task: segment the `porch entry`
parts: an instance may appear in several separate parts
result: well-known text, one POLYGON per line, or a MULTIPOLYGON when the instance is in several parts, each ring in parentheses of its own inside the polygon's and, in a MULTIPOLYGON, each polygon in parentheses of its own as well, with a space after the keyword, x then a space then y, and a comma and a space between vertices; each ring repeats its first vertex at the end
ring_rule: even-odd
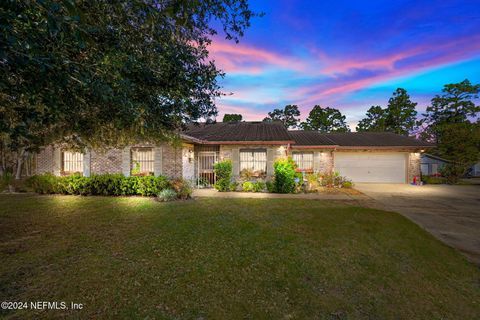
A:
POLYGON ((214 164, 218 161, 219 151, 219 146, 195 146, 196 162, 196 173, 197 187, 211 187, 215 184, 216 180, 214 169, 214 164))

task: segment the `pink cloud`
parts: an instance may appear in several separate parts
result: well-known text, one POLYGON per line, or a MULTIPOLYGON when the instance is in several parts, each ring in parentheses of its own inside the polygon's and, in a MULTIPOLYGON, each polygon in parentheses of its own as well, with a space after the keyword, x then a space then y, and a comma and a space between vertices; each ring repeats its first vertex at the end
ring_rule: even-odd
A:
POLYGON ((334 95, 340 95, 356 91, 384 81, 429 69, 438 67, 467 58, 473 52, 478 52, 480 49, 480 36, 476 36, 449 43, 437 45, 427 45, 413 48, 404 52, 399 52, 387 57, 374 60, 362 61, 355 60, 345 61, 341 64, 334 64, 323 71, 335 74, 345 73, 353 69, 376 69, 382 71, 374 75, 360 76, 343 79, 336 76, 327 82, 301 88, 292 92, 293 96, 301 99, 302 104, 318 103, 319 100, 326 99, 334 95), (420 55, 427 55, 432 52, 443 52, 443 54, 415 61, 420 55), (402 61, 406 63, 403 67, 394 65, 402 61), (412 61, 407 61, 410 57, 412 61))
POLYGON ((284 69, 300 71, 305 69, 305 64, 298 59, 281 55, 267 50, 244 45, 221 41, 214 41, 210 47, 209 45, 209 51, 212 57, 220 68, 227 72, 234 73, 238 73, 257 74, 262 72, 269 66, 279 67, 284 69))

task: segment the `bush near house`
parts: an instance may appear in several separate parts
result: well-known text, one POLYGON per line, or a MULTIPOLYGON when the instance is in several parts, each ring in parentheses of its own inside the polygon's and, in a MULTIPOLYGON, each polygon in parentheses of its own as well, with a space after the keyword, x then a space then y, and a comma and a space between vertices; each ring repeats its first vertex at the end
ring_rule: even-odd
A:
POLYGON ((288 157, 289 158, 280 159, 276 160, 274 164, 274 173, 273 188, 273 192, 282 193, 294 193, 296 188, 296 184, 295 179, 301 179, 301 174, 296 172, 296 165, 292 158, 288 157))
POLYGON ((230 191, 231 189, 232 172, 233 168, 232 163, 230 160, 225 160, 223 161, 217 162, 214 166, 214 171, 216 175, 216 182, 214 186, 216 190, 223 192, 230 191))
POLYGON ((446 184, 447 182, 447 178, 441 176, 437 176, 433 175, 431 176, 423 175, 421 179, 422 179, 423 183, 428 184, 446 184))
POLYGON ((156 196, 160 191, 170 188, 172 184, 179 194, 181 198, 188 198, 191 193, 191 188, 187 187, 185 182, 169 181, 165 176, 134 176, 126 177, 121 174, 112 174, 94 175, 90 177, 84 177, 80 175, 75 175, 60 177, 49 174, 31 176, 26 182, 27 186, 37 193, 44 194, 94 195, 117 196, 128 196, 132 195, 149 196, 156 196))

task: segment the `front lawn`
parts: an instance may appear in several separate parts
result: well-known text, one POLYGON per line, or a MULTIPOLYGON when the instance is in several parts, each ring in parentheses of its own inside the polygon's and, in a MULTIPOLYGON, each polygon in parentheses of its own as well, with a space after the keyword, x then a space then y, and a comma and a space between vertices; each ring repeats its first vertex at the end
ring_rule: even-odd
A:
POLYGON ((37 311, 0 311, 0 318, 44 318, 72 316, 79 318, 150 319, 306 319, 480 319, 480 271, 452 249, 444 245, 415 225, 398 214, 328 202, 309 200, 263 199, 205 199, 161 204, 149 198, 118 198, 63 196, 0 195, 0 301, 59 301, 83 303, 83 310, 37 311))

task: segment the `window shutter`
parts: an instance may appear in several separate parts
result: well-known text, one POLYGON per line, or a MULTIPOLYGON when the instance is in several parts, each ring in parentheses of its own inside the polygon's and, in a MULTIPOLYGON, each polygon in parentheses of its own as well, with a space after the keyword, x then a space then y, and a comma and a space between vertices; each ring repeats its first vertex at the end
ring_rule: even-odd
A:
POLYGON ((91 161, 91 155, 90 151, 86 150, 86 151, 83 158, 83 176, 88 177, 89 177, 91 173, 91 169, 90 165, 91 161))
POLYGON ((162 148, 160 147, 156 147, 152 150, 154 150, 154 175, 157 176, 162 175, 162 157, 163 159, 162 148))
POLYGON ((321 168, 320 163, 320 152, 314 152, 313 164, 313 168, 314 172, 319 172, 321 168))
POLYGON ((62 158, 61 160, 62 155, 61 148, 57 147, 54 147, 53 152, 53 173, 54 175, 58 176, 62 173, 61 172, 62 158))
POLYGON ((124 176, 130 176, 131 168, 131 160, 130 147, 127 147, 122 150, 122 172, 124 176))
POLYGON ((273 176, 274 174, 274 170, 273 165, 274 161, 275 149, 271 148, 268 148, 267 151, 267 175, 269 176, 273 176))
POLYGON ((239 149, 237 148, 233 148, 232 151, 232 160, 233 174, 234 176, 238 176, 240 173, 240 169, 239 171, 240 166, 239 162, 240 160, 239 149))

